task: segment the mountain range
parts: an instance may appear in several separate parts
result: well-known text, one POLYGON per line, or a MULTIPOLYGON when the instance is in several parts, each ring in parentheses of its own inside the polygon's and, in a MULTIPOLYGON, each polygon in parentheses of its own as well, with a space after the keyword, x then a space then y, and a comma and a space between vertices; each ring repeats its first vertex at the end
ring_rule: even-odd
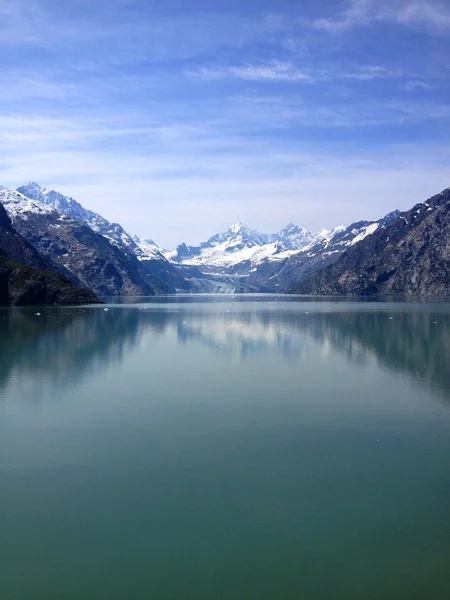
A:
POLYGON ((446 295, 450 292, 449 233, 450 189, 405 212, 394 211, 376 221, 360 221, 331 230, 311 231, 292 223, 277 233, 260 233, 239 222, 195 247, 182 243, 173 251, 160 249, 151 238, 143 239, 126 231, 120 224, 110 222, 99 214, 85 208, 73 198, 31 182, 15 191, 0 187, 0 206, 3 210, 3 228, 0 220, 0 249, 3 262, 14 261, 64 279, 71 288, 81 290, 92 299, 96 296, 141 296, 182 292, 289 292, 315 294, 345 294, 368 295, 381 293, 446 295))

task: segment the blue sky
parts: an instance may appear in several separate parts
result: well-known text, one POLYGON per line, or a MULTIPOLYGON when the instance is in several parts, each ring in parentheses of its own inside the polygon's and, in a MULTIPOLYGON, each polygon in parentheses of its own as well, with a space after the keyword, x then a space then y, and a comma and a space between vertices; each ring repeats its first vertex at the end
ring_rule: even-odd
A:
POLYGON ((31 180, 64 192, 130 230, 170 248, 182 241, 195 243, 239 220, 261 231, 276 231, 291 221, 313 229, 331 227, 364 218, 377 218, 396 207, 405 209, 450 185, 450 2, 434 0, 260 1, 149 0, 0 0, 0 183, 14 188, 31 180))

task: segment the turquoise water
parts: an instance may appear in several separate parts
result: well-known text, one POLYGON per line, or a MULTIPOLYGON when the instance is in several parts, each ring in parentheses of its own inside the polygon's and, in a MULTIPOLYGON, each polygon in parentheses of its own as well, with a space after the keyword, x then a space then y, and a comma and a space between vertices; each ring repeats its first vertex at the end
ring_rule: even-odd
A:
POLYGON ((450 593, 450 303, 311 301, 305 298, 205 297, 165 299, 85 308, 0 309, 0 600, 429 600, 448 600, 450 593))

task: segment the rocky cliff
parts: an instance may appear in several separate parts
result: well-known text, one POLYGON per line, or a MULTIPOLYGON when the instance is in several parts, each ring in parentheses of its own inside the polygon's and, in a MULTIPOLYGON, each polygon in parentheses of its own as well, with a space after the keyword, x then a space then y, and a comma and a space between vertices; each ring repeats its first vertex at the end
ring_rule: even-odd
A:
POLYGON ((343 253, 335 263, 307 278, 297 282, 290 291, 297 293, 314 294, 336 294, 365 295, 384 294, 444 296, 450 294, 450 188, 407 211, 402 213, 384 228, 377 231, 343 253))

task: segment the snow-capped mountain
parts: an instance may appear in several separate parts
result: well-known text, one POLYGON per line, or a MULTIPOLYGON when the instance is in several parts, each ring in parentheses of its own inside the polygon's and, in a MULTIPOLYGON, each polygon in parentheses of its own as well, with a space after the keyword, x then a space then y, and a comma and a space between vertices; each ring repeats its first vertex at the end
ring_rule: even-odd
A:
POLYGON ((450 292, 450 263, 449 259, 450 237, 450 188, 417 205, 408 211, 388 215, 372 234, 353 244, 332 263, 307 277, 298 277, 291 288, 294 293, 317 294, 363 295, 387 294, 447 296, 450 292))
POLYGON ((115 295, 152 295, 157 292, 171 291, 165 283, 156 277, 148 274, 142 269, 142 264, 134 254, 125 252, 106 237, 94 231, 83 223, 70 217, 39 201, 33 200, 16 191, 0 188, 0 199, 16 231, 24 237, 41 255, 57 264, 61 273, 68 274, 73 282, 88 288, 100 296, 115 295))
POLYGON ((85 208, 75 200, 54 190, 49 190, 32 181, 26 185, 18 188, 18 192, 38 203, 42 208, 53 209, 85 225, 98 234, 102 236, 124 253, 130 256, 131 261, 135 256, 140 262, 141 275, 156 289, 167 293, 173 292, 177 289, 186 289, 187 284, 165 257, 152 239, 142 239, 137 236, 130 235, 120 224, 110 222, 99 214, 85 208))
POLYGON ((281 230, 278 234, 274 234, 275 239, 273 241, 281 241, 288 250, 298 250, 304 247, 328 233, 326 230, 318 233, 314 233, 293 223, 289 223, 285 228, 281 230))
POLYGON ((265 234, 251 229, 241 222, 232 225, 226 232, 216 234, 198 246, 188 246, 184 243, 179 245, 175 251, 165 254, 172 262, 188 265, 204 266, 228 270, 241 263, 257 263, 270 256, 299 249, 311 243, 316 237, 312 232, 291 223, 279 233, 273 234, 265 234))
POLYGON ((136 245, 132 237, 117 223, 111 223, 99 214, 85 208, 73 198, 64 195, 54 190, 50 190, 41 186, 35 182, 31 182, 26 185, 18 188, 17 191, 25 196, 42 204, 52 208, 63 214, 84 224, 95 232, 104 236, 123 251, 135 253, 136 245))
POLYGON ((356 245, 379 229, 385 227, 399 212, 396 211, 377 221, 361 221, 353 223, 347 227, 343 226, 337 227, 331 231, 323 230, 319 232, 311 243, 298 250, 287 255, 281 255, 280 259, 273 255, 270 259, 256 266, 250 277, 252 282, 263 285, 274 291, 284 292, 289 290, 295 282, 302 278, 318 271, 336 261, 341 254, 351 247, 356 245))
POLYGON ((349 226, 340 226, 330 231, 325 229, 318 232, 313 232, 292 223, 277 233, 267 234, 252 230, 242 223, 233 224, 226 232, 216 234, 198 246, 179 245, 175 251, 165 255, 174 263, 197 291, 256 291, 286 291, 299 275, 312 273, 336 260, 341 253, 385 225, 396 216, 395 212, 378 221, 362 221, 354 223, 349 226))

